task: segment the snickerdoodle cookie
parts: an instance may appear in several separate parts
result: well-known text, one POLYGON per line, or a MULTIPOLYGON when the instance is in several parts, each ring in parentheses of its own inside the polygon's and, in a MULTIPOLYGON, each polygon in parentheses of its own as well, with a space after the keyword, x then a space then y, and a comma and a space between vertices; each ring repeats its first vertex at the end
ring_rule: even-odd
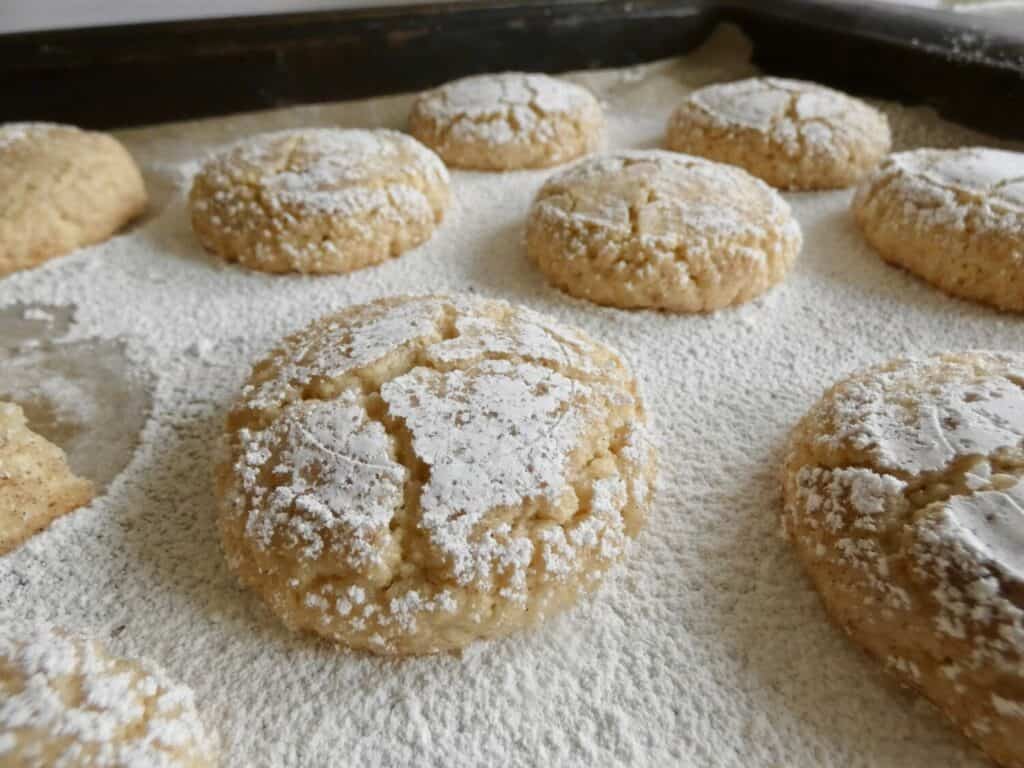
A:
POLYGON ((216 764, 216 740, 205 729, 196 710, 191 690, 169 679, 163 671, 149 662, 117 658, 96 641, 45 625, 24 625, 5 623, 0 626, 0 763, 6 766, 62 768, 206 768, 216 764))
POLYGON ((860 187, 853 203, 854 217, 870 243, 886 261, 905 268, 952 295, 983 302, 1005 310, 1024 311, 1024 154, 984 148, 964 148, 955 150, 923 149, 891 155, 860 187))
POLYGON ((145 210, 147 197, 141 174, 133 159, 118 141, 106 134, 81 130, 72 126, 44 123, 0 123, 0 275, 32 267, 81 247, 106 240, 145 210))
POLYGON ((880 660, 903 683, 922 692, 1000 764, 1024 767, 1024 538, 1024 355, 978 352, 898 360, 856 374, 833 386, 802 420, 793 434, 784 469, 784 526, 832 617, 852 638, 880 660))
POLYGON ((767 77, 706 86, 695 91, 671 114, 667 130, 667 145, 670 149, 736 165, 776 187, 793 190, 817 190, 850 186, 877 165, 888 152, 892 141, 886 117, 862 101, 835 90, 809 82, 767 77))
POLYGON ((449 199, 448 174, 438 156, 407 135, 387 130, 350 130, 319 128, 282 131, 258 135, 241 141, 207 161, 194 179, 189 201, 193 228, 202 244, 212 252, 251 269, 268 272, 343 273, 379 263, 427 241, 442 218, 449 199))
POLYGON ((324 317, 290 338, 255 367, 227 422, 226 453, 217 470, 221 538, 231 568, 292 628, 314 632, 348 647, 384 654, 423 654, 462 647, 475 640, 505 635, 563 610, 596 585, 643 525, 654 473, 654 452, 645 435, 645 414, 633 377, 617 353, 536 313, 501 302, 458 297, 405 297, 379 300, 324 317))
POLYGON ((0 556, 19 546, 27 539, 45 528, 57 518, 89 502, 93 496, 93 487, 90 482, 74 475, 68 467, 64 451, 29 429, 21 408, 14 404, 0 402, 0 556))
POLYGON ((772 189, 740 168, 672 152, 651 150, 621 152, 588 158, 548 180, 539 191, 530 211, 527 228, 528 253, 553 284, 570 294, 598 303, 623 308, 657 308, 681 312, 708 311, 747 301, 781 280, 799 252, 802 233, 786 202, 772 189))
POLYGON ((496 171, 546 167, 569 161, 598 149, 603 133, 604 120, 601 108, 594 96, 583 87, 545 75, 513 72, 473 76, 457 80, 420 95, 414 104, 409 120, 411 134, 438 152, 451 167, 496 171))

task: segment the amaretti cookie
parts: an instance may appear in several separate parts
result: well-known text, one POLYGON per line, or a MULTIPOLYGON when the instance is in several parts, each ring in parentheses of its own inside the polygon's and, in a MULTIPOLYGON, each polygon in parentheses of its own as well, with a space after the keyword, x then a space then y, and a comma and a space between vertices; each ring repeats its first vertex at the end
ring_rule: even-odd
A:
POLYGON ((197 711, 191 689, 170 679, 163 670, 150 662, 121 658, 110 654, 98 641, 43 624, 4 623, 0 628, 0 764, 8 766, 67 768, 211 768, 217 763, 217 739, 205 727, 197 711))
POLYGON ((785 529, 835 621, 904 684, 921 691, 1001 765, 1024 767, 1024 534, 1024 355, 977 352, 898 360, 857 373, 832 387, 802 420, 793 433, 783 473, 785 529))
POLYGON ((422 654, 459 648, 475 640, 495 638, 538 623, 569 606, 595 586, 641 528, 650 502, 655 456, 645 432, 646 417, 635 380, 620 357, 610 349, 524 308, 466 297, 406 297, 380 300, 326 316, 289 338, 256 367, 227 420, 225 455, 217 470, 220 532, 230 566, 291 628, 313 632, 347 647, 383 654, 422 654))
POLYGON ((976 147, 951 150, 923 149, 891 155, 860 187, 853 203, 854 217, 868 241, 888 263, 901 266, 951 295, 982 302, 1004 310, 1024 311, 1024 154, 976 147))
POLYGON ((449 200, 448 173, 439 158, 413 138, 394 131, 317 128, 281 131, 248 137, 208 160, 194 179, 189 200, 193 228, 201 243, 211 252, 249 268, 266 272, 343 273, 380 263, 428 240, 441 220, 449 200))
POLYGON ((882 113, 856 98, 812 82, 770 77, 762 77, 703 87, 693 92, 673 113, 667 126, 667 145, 670 149, 740 166, 775 187, 790 190, 818 190, 852 186, 879 163, 890 150, 891 138, 887 119, 882 113))
POLYGON ((81 130, 72 126, 46 123, 10 123, 0 125, 0 275, 32 267, 81 247, 105 241, 145 210, 147 195, 140 171, 127 150, 115 139, 107 134, 81 130))
POLYGON ((62 450, 31 430, 20 407, 11 403, 0 402, 0 556, 13 550, 33 535, 44 529, 59 517, 91 501, 94 491, 92 483, 72 473, 62 450))
POLYGON ((736 167, 676 153, 650 150, 621 152, 587 158, 548 180, 536 195, 527 223, 527 252, 553 284, 569 294, 601 304, 624 308, 655 308, 681 312, 707 312, 750 300, 781 280, 797 256, 803 238, 787 203, 770 187, 736 167))
POLYGON ((410 132, 423 143, 437 151, 449 166, 461 168, 498 171, 546 167, 566 162, 596 150, 601 142, 604 126, 603 112, 596 98, 582 86, 541 74, 512 72, 472 76, 454 81, 420 95, 414 104, 409 119, 410 132))

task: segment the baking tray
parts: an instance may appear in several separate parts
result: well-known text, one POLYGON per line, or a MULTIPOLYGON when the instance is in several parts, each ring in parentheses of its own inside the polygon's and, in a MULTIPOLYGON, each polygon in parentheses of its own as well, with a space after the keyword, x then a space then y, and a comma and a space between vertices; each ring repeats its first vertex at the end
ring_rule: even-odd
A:
POLYGON ((614 0, 610 2, 529 0, 515 3, 457 3, 131 25, 0 35, 0 82, 4 82, 0 120, 54 120, 94 128, 114 128, 315 102, 344 100, 419 89, 475 72, 521 69, 548 72, 629 65, 685 53, 703 42, 719 23, 737 24, 753 42, 755 63, 767 72, 811 79, 861 94, 932 106, 950 119, 1006 138, 1024 136, 1024 37, 1007 33, 989 19, 875 3, 828 0, 614 0))

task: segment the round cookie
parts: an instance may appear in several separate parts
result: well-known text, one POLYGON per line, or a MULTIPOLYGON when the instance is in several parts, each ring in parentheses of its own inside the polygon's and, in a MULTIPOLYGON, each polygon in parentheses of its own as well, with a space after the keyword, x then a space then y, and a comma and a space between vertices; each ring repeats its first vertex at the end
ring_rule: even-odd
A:
POLYGON ((766 77, 707 86, 696 90, 672 113, 667 126, 667 145, 670 149, 740 166, 773 186, 790 190, 819 190, 852 186, 887 155, 892 141, 886 116, 863 102, 838 91, 805 81, 766 77))
POLYGON ((449 199, 449 174, 438 157, 413 139, 398 132, 386 130, 348 130, 320 128, 272 132, 245 139, 207 161, 193 181, 189 202, 193 229, 204 247, 225 259, 263 272, 343 273, 380 263, 428 240, 442 218, 449 199))
POLYGON ((19 270, 33 267, 78 248, 106 240, 145 210, 147 198, 141 174, 131 156, 117 140, 106 134, 86 131, 70 126, 45 123, 0 123, 0 276, 19 270))
POLYGON ((30 537, 49 526, 55 519, 91 501, 94 491, 92 483, 74 475, 69 468, 63 451, 28 428, 24 414, 19 406, 0 401, 0 556, 15 549, 30 537))
POLYGON ((1024 767, 1024 584, 1024 355, 978 352, 893 361, 856 374, 832 387, 802 420, 793 433, 784 468, 784 526, 833 619, 902 682, 926 695, 995 760, 1006 766, 1024 767))
POLYGON ((528 216, 527 245, 529 254, 552 283, 569 294, 601 304, 624 308, 656 308, 681 312, 710 311, 747 301, 781 280, 800 250, 802 233, 786 202, 770 187, 736 167, 662 150, 620 152, 588 158, 548 180, 538 192, 528 216))
POLYGON ((1024 311, 1024 154, 983 148, 964 148, 955 150, 923 149, 891 155, 859 188, 853 202, 853 213, 867 240, 887 262, 906 268, 951 295, 983 302, 1004 310, 1024 311))
POLYGON ((583 87, 545 75, 513 72, 466 77, 421 94, 414 103, 409 120, 410 133, 437 152, 450 167, 497 171, 547 167, 566 162, 596 150, 600 144, 604 127, 603 113, 595 97, 583 87))
POLYGON ((594 588, 642 526, 651 495, 655 458, 645 434, 645 416, 634 378, 616 353, 527 309, 465 297, 406 297, 385 299, 326 316, 291 337, 255 367, 227 421, 226 454, 217 469, 220 532, 230 567, 293 629, 311 631, 346 646, 382 654, 423 654, 459 648, 479 639, 495 638, 543 621, 594 588))
POLYGON ((31 625, 20 629, 7 622, 0 626, 0 764, 12 766, 50 766, 54 768, 121 768, 136 766, 151 768, 203 768, 216 765, 216 740, 206 733, 195 707, 191 690, 172 681, 154 664, 111 656, 99 643, 46 625, 31 625))

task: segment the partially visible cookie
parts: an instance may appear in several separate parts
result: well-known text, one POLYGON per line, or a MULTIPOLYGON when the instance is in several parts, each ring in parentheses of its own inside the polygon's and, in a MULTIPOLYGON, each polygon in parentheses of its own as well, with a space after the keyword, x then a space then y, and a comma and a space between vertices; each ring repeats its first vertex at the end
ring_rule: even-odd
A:
POLYGON ((903 683, 922 692, 1000 764, 1017 768, 1024 766, 1024 538, 1024 355, 978 352, 899 360, 860 372, 833 386, 802 420, 793 433, 783 473, 785 529, 835 621, 903 683))
POLYGON ((667 146, 672 150, 697 155, 739 166, 773 186, 791 190, 817 190, 852 186, 886 156, 892 143, 887 118, 862 101, 835 90, 809 82, 767 77, 706 86, 693 92, 671 115, 667 130, 667 146))
POLYGON ((736 167, 671 152, 650 150, 622 152, 588 158, 548 180, 536 195, 527 223, 527 246, 529 254, 553 284, 572 295, 601 304, 624 308, 656 308, 681 312, 710 311, 747 301, 781 280, 801 247, 801 231, 786 202, 770 187, 736 167))
POLYGON ((93 487, 90 482, 74 475, 69 468, 63 451, 29 429, 21 408, 13 404, 0 402, 0 556, 11 551, 33 535, 44 529, 57 518, 89 502, 93 496, 93 487))
POLYGON ((393 130, 294 129, 257 135, 241 141, 207 161, 194 179, 189 200, 193 229, 203 245, 217 255, 251 269, 268 272, 343 273, 380 263, 428 240, 443 217, 449 198, 449 175, 440 159, 416 140, 393 130))
POLYGON ((142 177, 133 159, 117 140, 106 134, 81 130, 72 126, 43 123, 10 123, 0 125, 0 275, 35 266, 80 247, 104 241, 145 210, 147 198, 142 177))
POLYGON ((1024 311, 1024 154, 976 147, 951 150, 924 149, 894 154, 862 183, 853 201, 853 213, 866 238, 886 261, 903 267, 950 294, 988 304, 1004 310, 1024 311))
POLYGON ((497 171, 551 166, 566 162, 596 150, 601 142, 604 125, 603 113, 595 97, 583 87, 545 75, 512 72, 472 76, 454 81, 420 95, 414 104, 409 118, 410 132, 423 143, 437 151, 448 165, 461 168, 497 171))
POLYGON ((149 662, 113 657, 97 642, 47 625, 5 625, 0 626, 0 765, 35 768, 207 768, 216 765, 216 739, 208 735, 197 712, 190 689, 169 679, 163 671, 149 662))

